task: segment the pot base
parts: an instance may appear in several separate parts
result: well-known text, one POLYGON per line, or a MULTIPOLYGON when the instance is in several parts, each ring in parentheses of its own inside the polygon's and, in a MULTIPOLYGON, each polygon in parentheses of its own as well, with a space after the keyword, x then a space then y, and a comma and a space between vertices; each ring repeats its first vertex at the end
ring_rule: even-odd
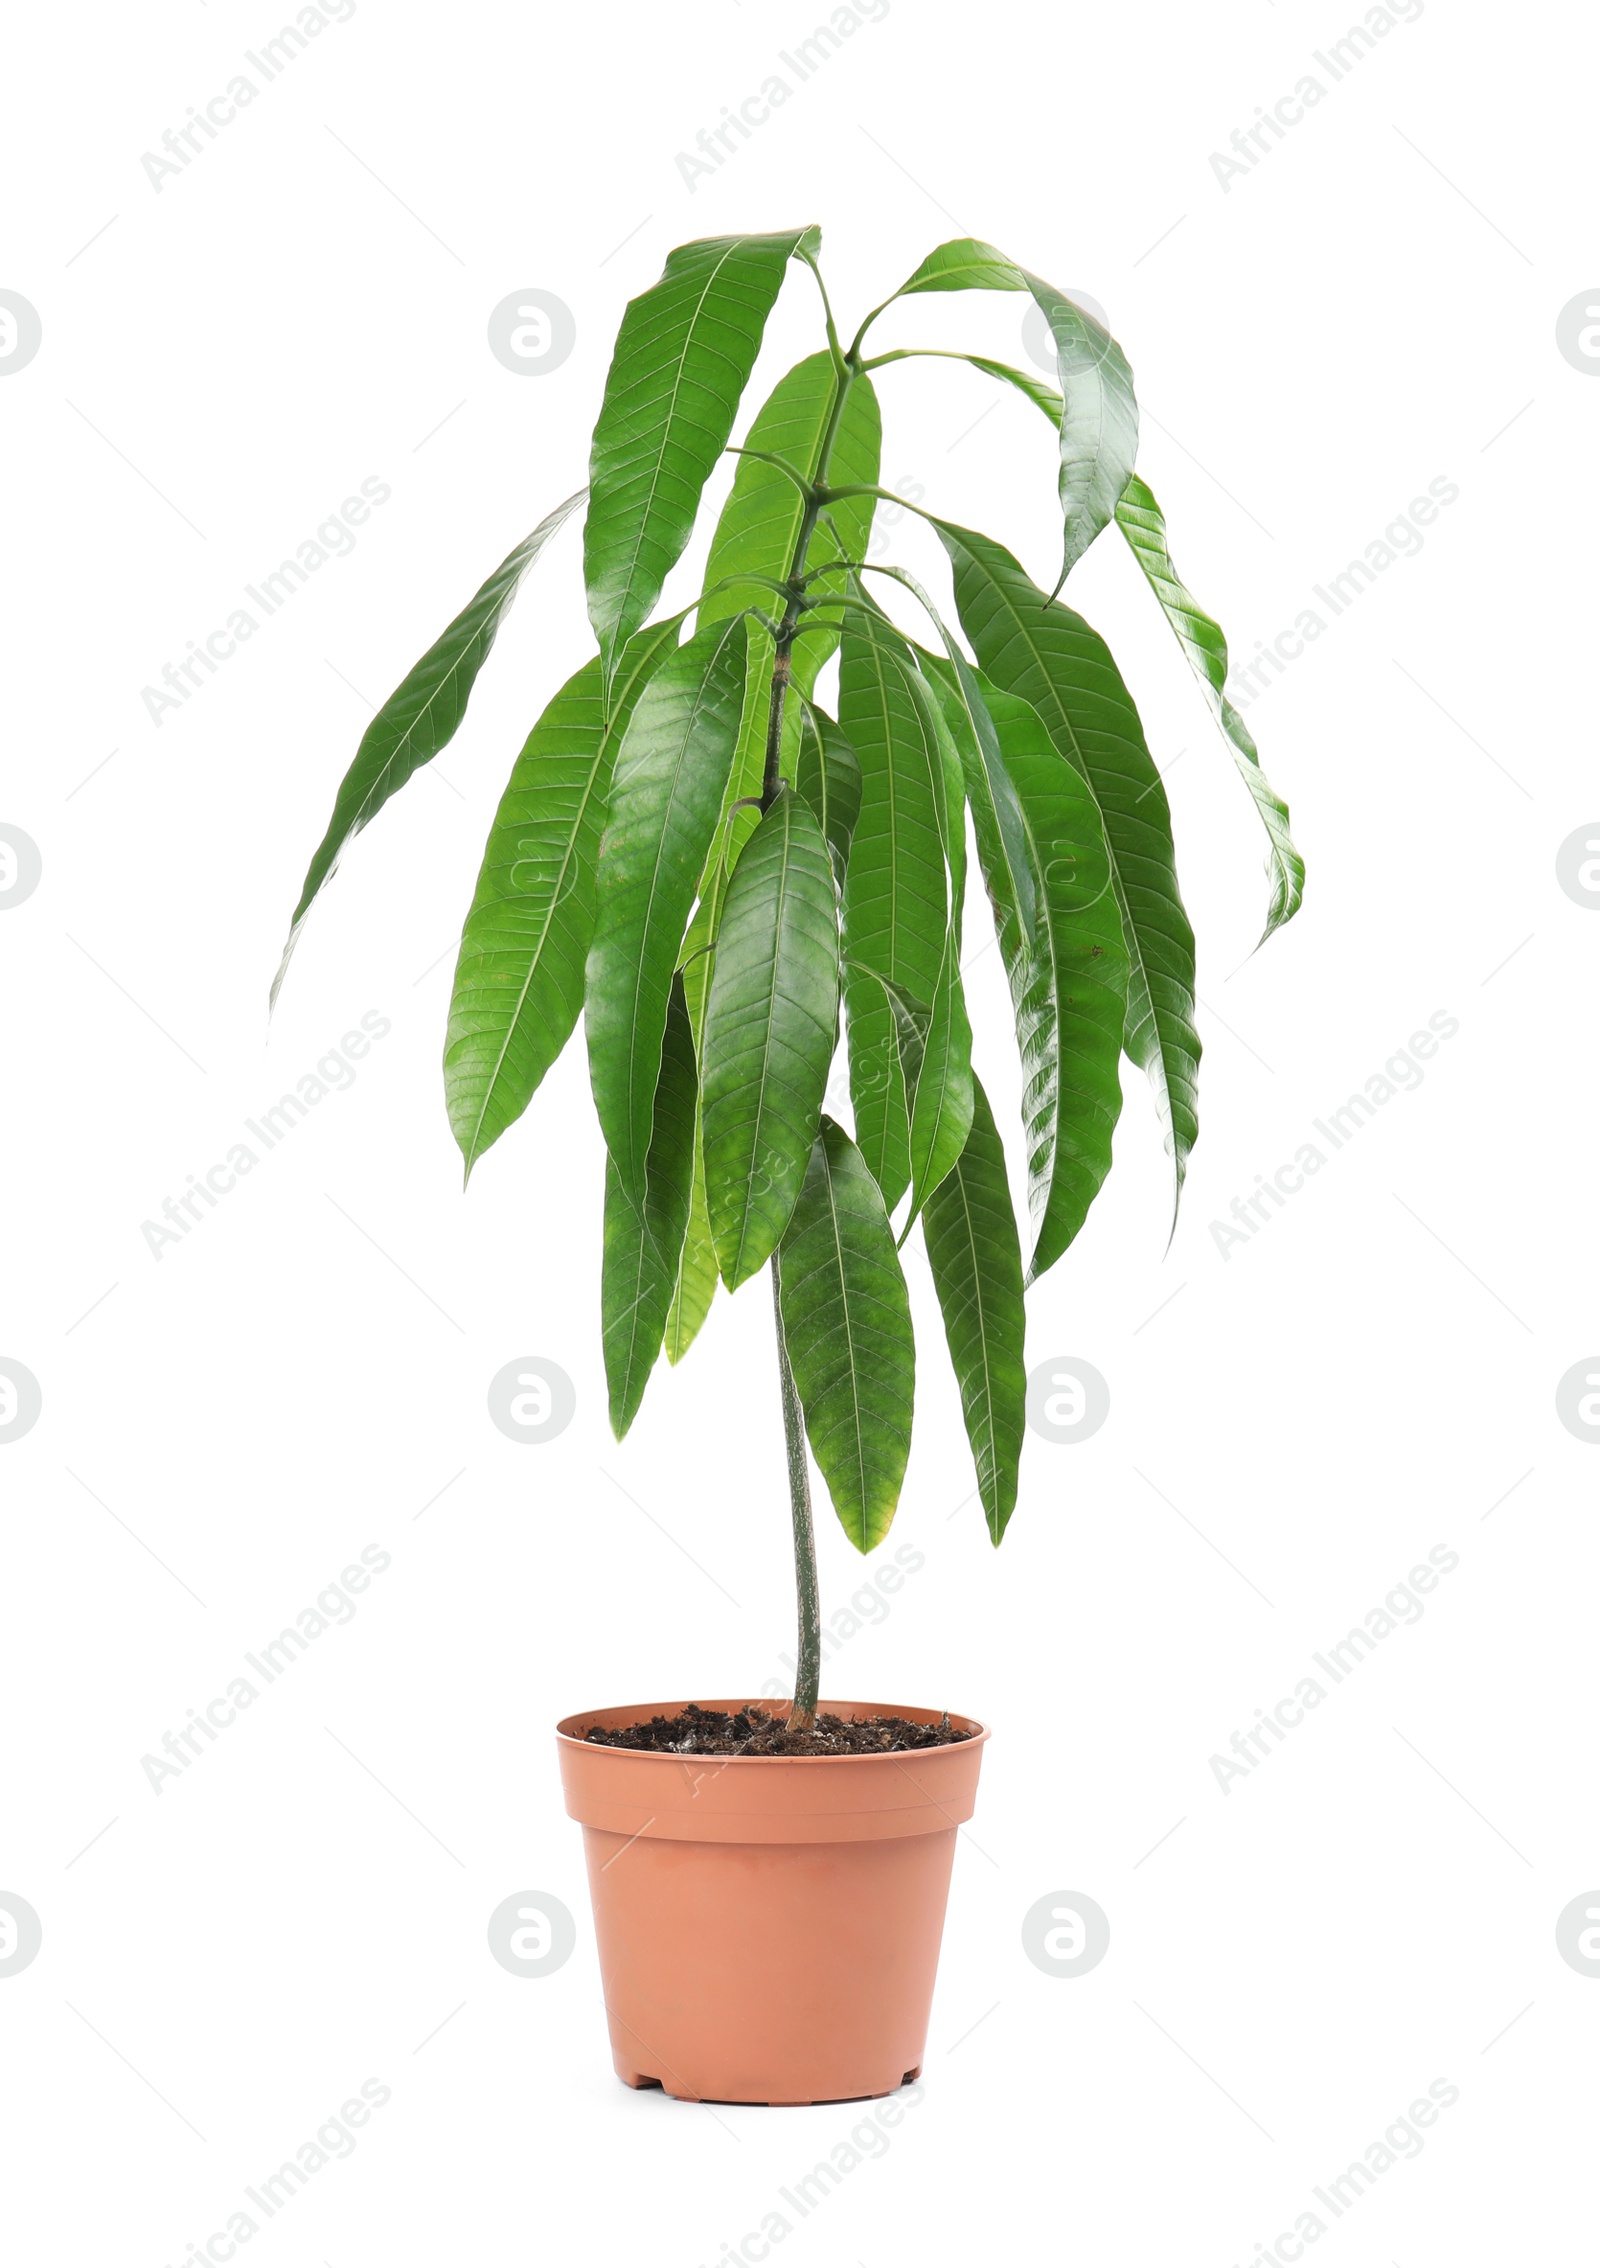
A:
POLYGON ((640 2072, 631 2068, 623 2058, 614 2056, 614 2068, 624 2084, 636 2091, 661 2091, 678 2100, 689 2102, 719 2101, 746 2103, 751 2107, 805 2107, 814 2103, 881 2099, 918 2080, 923 2069, 920 2063, 889 2085, 871 2088, 858 2095, 844 2097, 770 2096, 759 2098, 707 2097, 684 2093, 659 2076, 640 2072))

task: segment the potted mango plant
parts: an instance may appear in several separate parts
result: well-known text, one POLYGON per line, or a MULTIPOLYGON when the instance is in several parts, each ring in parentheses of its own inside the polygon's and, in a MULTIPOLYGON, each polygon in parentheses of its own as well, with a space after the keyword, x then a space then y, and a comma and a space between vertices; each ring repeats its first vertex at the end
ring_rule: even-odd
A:
POLYGON ((871 1553, 893 1520, 911 1444, 915 1348, 899 1247, 920 1223, 991 1540, 998 1546, 1015 1507, 1024 1423, 1024 1293, 1072 1244, 1109 1169, 1124 1053, 1149 1076, 1178 1187, 1197 1131, 1193 935, 1179 894, 1168 804, 1133 702, 1105 641, 1057 594, 1088 546, 1115 525, 1182 645, 1267 829, 1270 933, 1298 908, 1304 869, 1244 724, 1227 700, 1224 638, 1177 578, 1157 500, 1134 469, 1138 414, 1127 360, 1093 314, 983 241, 943 243, 842 343, 809 228, 686 243, 623 315, 594 436, 590 478, 509 554, 367 728, 306 877, 283 960, 349 841, 452 736, 514 592, 585 499, 584 570, 596 648, 547 704, 509 774, 462 935, 444 1050, 445 1101, 467 1172, 519 1117, 582 1018, 605 1155, 601 1315, 612 1428, 627 1432, 658 1358, 684 1359, 716 1295, 770 1275, 798 1607, 796 1690, 786 1709, 735 1697, 583 1711, 557 1727, 568 1808, 583 1824, 616 2070, 685 2098, 785 2103, 883 2094, 920 2070, 957 1827, 971 1815, 986 1726, 940 1709, 823 1702, 809 1451, 850 1542, 871 1553), (877 375, 923 354, 952 354, 1035 404, 1055 433, 1064 549, 1049 592, 994 538, 923 511, 949 558, 954 609, 867 552, 881 480, 877 375), (969 822, 1015 1006, 1029 1228, 1019 1235, 1002 1136, 974 1069, 961 976, 969 822), (868 352, 872 326, 895 303, 972 289, 1029 295, 1054 339, 1059 387, 985 356, 920 345, 868 352), (746 429, 694 602, 653 620, 733 429, 771 307, 792 264, 819 289, 823 344, 784 376, 746 429), (823 1109, 843 1023, 853 1126, 823 1109))

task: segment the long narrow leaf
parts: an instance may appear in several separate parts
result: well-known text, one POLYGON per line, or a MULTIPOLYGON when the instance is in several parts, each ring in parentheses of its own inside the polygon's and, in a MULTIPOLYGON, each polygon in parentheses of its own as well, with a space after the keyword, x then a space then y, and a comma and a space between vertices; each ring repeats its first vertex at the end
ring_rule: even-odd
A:
POLYGON ((710 1311, 720 1279, 707 1208, 703 1159, 697 1110, 694 1169, 690 1210, 675 1284, 666 1322, 664 1344, 669 1363, 675 1366, 688 1351, 710 1311))
MULTIPOLYGON (((915 666, 900 634, 873 612, 857 608, 849 617, 841 653, 840 722, 856 753, 863 773, 861 807, 853 837, 844 896, 845 951, 931 1004, 938 988, 950 911, 942 827, 943 755, 933 723, 919 696, 915 666)), ((910 1180, 909 1119, 890 1010, 873 979, 852 975, 846 991, 851 1088, 858 1143, 890 1209, 898 1203, 910 1180)))
POLYGON ((614 1163, 607 1161, 602 1276, 602 1338, 613 1432, 620 1441, 632 1423, 662 1343, 675 1288, 689 1214, 695 1154, 696 1062, 681 979, 674 981, 666 1022, 642 1214, 628 1199, 614 1163))
MULTIPOLYGON (((806 504, 794 481, 765 458, 776 456, 809 477, 815 475, 835 396, 836 372, 831 354, 825 352, 804 359, 785 374, 756 416, 744 440, 748 453, 738 459, 733 486, 714 530, 705 573, 700 624, 749 606, 780 610, 770 583, 789 577, 806 504)), ((881 415, 871 379, 857 373, 849 384, 827 473, 835 486, 872 486, 880 479, 881 415)), ((876 500, 856 496, 831 505, 811 538, 804 565, 811 569, 836 556, 857 561, 863 556, 876 500)), ((834 640, 810 633, 795 645, 794 681, 808 693, 834 640)))
POLYGON ((468 1177, 476 1161, 520 1115, 566 1043, 582 1009, 585 965, 595 919, 595 871, 615 753, 643 684, 678 641, 675 623, 639 632, 624 657, 608 716, 596 657, 557 692, 527 739, 497 810, 461 942, 451 1001, 444 1060, 447 1109, 468 1177))
POLYGON ((971 1032, 959 970, 960 948, 958 930, 952 925, 946 935, 919 1076, 911 1099, 909 1139, 910 1207, 899 1240, 902 1244, 928 1198, 937 1189, 963 1151, 970 1132, 974 1106, 974 1081, 971 1068, 971 1032))
POLYGON ((808 804, 786 790, 762 819, 731 877, 718 934, 702 1047, 703 1149, 708 1212, 723 1279, 731 1291, 767 1262, 789 1222, 815 1142, 837 1032, 839 951, 835 887, 825 838, 808 804))
POLYGON ((1196 1082, 1201 1045, 1194 1024, 1194 939, 1178 888, 1168 805, 1133 703, 1105 643, 1079 615, 1045 596, 1003 547, 986 537, 941 521, 938 529, 953 562, 958 611, 986 676, 1036 709, 1057 752, 1089 783, 1101 813, 1116 898, 1130 958, 1124 1047, 1149 1076, 1174 1166, 1177 1193, 1197 1131, 1196 1082))
POLYGON ((270 997, 275 1002, 306 915, 352 840, 411 776, 449 743, 464 716, 470 693, 523 576, 588 491, 582 488, 547 516, 507 557, 390 696, 365 731, 355 757, 340 786, 330 822, 308 868, 270 997))
MULTIPOLYGON (((1046 318, 1055 344, 1061 392, 1058 487, 1064 522, 1063 562, 1056 589, 1111 518, 1136 460, 1138 416, 1131 372, 1120 347, 1100 323, 1059 290, 980 239, 956 239, 934 249, 896 296, 977 288, 1029 292, 1046 318)), ((1021 376, 1004 365, 979 364, 1016 384, 1021 376)))
POLYGON ((1022 1265, 1002 1146, 983 1087, 975 1082, 975 1110, 969 1139, 953 1169, 929 1199, 924 1216, 924 1236, 975 1465, 981 1501, 992 1541, 998 1546, 1015 1505, 1025 1416, 1024 1309, 1022 1265))
POLYGON ((1204 692, 1269 836, 1270 905, 1262 941, 1295 915, 1303 899, 1305 865, 1291 837, 1288 807, 1267 781, 1252 734, 1225 694, 1228 665, 1226 640, 1218 624, 1196 602, 1181 581, 1171 559, 1163 514, 1150 488, 1136 475, 1130 476, 1117 507, 1116 518, 1204 692))
POLYGON ((827 839, 836 876, 842 889, 847 870, 850 848, 861 802, 861 768, 854 751, 837 722, 807 701, 801 711, 794 783, 796 792, 809 804, 827 839))
POLYGON ((619 332, 593 442, 584 553, 589 609, 609 686, 622 646, 650 614, 667 575, 689 540, 704 484, 728 438, 788 261, 814 230, 789 230, 777 234, 702 239, 673 250, 658 283, 629 303, 619 332))
POLYGON ((1028 931, 1009 892, 1009 867, 1000 854, 996 822, 979 780, 971 797, 975 831, 1010 987, 1024 1084, 1022 1100, 1032 1228, 1029 1281, 1043 1274, 1073 1242, 1110 1169, 1113 1133, 1122 1104, 1119 1069, 1127 1002, 1128 960, 1099 807, 1087 782, 1057 751, 1036 710, 982 678, 982 688, 1019 800, 1038 886, 1039 914, 1028 931))
POLYGON ((585 1013, 592 1086, 606 1142, 630 1202, 641 1206, 670 986, 733 759, 744 668, 742 625, 737 620, 710 626, 663 663, 643 688, 617 753, 608 816, 597 863, 595 928, 587 963, 585 1013))
POLYGON ((812 1449, 846 1536, 865 1553, 883 1539, 893 1518, 909 1452, 916 1362, 909 1300, 878 1183, 845 1132, 825 1114, 792 1220, 779 1251, 780 1296, 786 1342, 812 1449))
MULTIPOLYGON (((945 723, 953 730, 964 762, 970 750, 976 755, 985 775, 989 798, 994 807, 1014 899, 1021 910, 1025 926, 1031 930, 1035 909, 1035 892, 1020 812, 1003 763, 993 725, 987 715, 975 672, 921 584, 904 569, 881 570, 912 592, 932 620, 946 649, 946 667, 934 671, 955 698, 944 706, 945 723)), ((918 661, 925 665, 933 659, 914 646, 918 661)))

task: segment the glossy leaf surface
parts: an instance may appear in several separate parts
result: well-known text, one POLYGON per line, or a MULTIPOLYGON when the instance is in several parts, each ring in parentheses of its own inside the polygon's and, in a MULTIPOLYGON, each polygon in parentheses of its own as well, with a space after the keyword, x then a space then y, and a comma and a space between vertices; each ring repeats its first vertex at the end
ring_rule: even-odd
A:
POLYGON ((789 259, 815 232, 791 229, 777 234, 703 239, 674 249, 657 284, 628 304, 619 332, 593 441, 584 558, 589 610, 608 684, 623 644, 648 618, 668 573, 688 543, 708 475, 727 442, 789 259))
POLYGON ((883 1539, 893 1518, 909 1452, 915 1375, 914 1345, 908 1295, 879 1186, 856 1146, 832 1119, 824 1115, 800 1197, 779 1253, 782 1314, 791 1365, 804 1412, 807 1436, 845 1534, 864 1553, 883 1539))
POLYGON ((677 646, 675 626, 642 631, 627 649, 608 718, 597 657, 562 686, 530 733, 498 807, 463 934, 452 994, 444 1060, 447 1111, 469 1175, 477 1160, 521 1114, 575 1027, 583 1003, 585 964, 595 920, 595 873, 615 753, 640 690, 659 662, 677 646))
POLYGON ((732 765, 743 687, 745 646, 740 622, 714 624, 664 661, 640 693, 616 758, 608 814, 597 863, 595 927, 587 963, 585 1015, 592 1086, 607 1146, 630 1202, 640 1208, 671 982, 732 765))
MULTIPOLYGON (((844 951, 931 1005, 938 989, 950 909, 943 837, 943 755, 934 724, 920 696, 906 641, 881 618, 858 608, 849 617, 841 648, 840 723, 856 753, 862 774, 861 810, 854 831, 844 897, 844 951)), ((910 1128, 891 1015, 880 988, 871 978, 851 976, 846 991, 851 1089, 857 1140, 891 1210, 910 1183, 910 1128)))
POLYGON ((974 826, 1010 987, 1023 1080, 1022 1104, 1032 1236, 1028 1279, 1044 1274, 1074 1240, 1111 1167, 1113 1134, 1122 1103, 1119 1069, 1127 1002, 1128 962, 1099 807, 1087 782, 1058 752, 1035 709, 984 680, 982 688, 1022 810, 1038 891, 1038 915, 1030 932, 1009 895, 1009 871, 999 854, 996 823, 979 781, 972 797, 974 826))
POLYGON ((998 1546, 1015 1505, 1025 1416, 1024 1305, 1022 1264, 1002 1145, 986 1096, 975 1081, 972 1129, 960 1158, 929 1199, 924 1214, 924 1236, 974 1460, 981 1501, 992 1541, 998 1546))
POLYGON ((675 980, 667 1014, 642 1212, 629 1201, 614 1164, 607 1158, 602 1277, 602 1335, 612 1430, 620 1441, 632 1424, 661 1346, 676 1285, 690 1207, 695 1154, 696 1096, 695 1054, 681 980, 675 980))
POLYGON ((761 820, 731 876, 718 933, 702 1046, 704 1168, 708 1213, 723 1279, 731 1291, 767 1262, 789 1222, 816 1138, 837 1029, 839 948, 835 885, 825 837, 807 802, 786 790, 761 820))
POLYGON ((942 522, 939 530, 952 559, 959 614, 986 676, 1036 709, 1056 750, 1088 782, 1100 811, 1129 963, 1124 1047, 1150 1078, 1180 1192, 1185 1168, 1197 1131, 1196 1090, 1200 1045, 1194 1022, 1194 939, 1178 888, 1167 798, 1145 742, 1137 713, 1105 642, 1078 614, 1044 595, 1001 544, 942 522))
MULTIPOLYGON (((957 239, 935 249, 901 288, 900 296, 976 288, 1029 292, 1045 317, 1055 345, 1061 394, 1058 487, 1064 526, 1063 562, 1056 589, 1111 518, 1136 461, 1138 414, 1131 372, 1120 347, 1096 318, 1050 283, 1013 263, 993 246, 974 239, 957 239)), ((1021 386, 1038 403, 1039 395, 1011 366, 984 362, 978 365, 1021 386)))

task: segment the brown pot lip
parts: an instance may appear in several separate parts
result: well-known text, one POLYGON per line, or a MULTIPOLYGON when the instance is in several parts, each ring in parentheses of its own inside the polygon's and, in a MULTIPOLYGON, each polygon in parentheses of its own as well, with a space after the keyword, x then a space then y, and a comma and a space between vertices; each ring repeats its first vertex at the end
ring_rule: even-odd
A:
MULTIPOLYGON (((948 1713, 952 1723, 969 1729, 968 1739, 930 1749, 835 1756, 776 1755, 707 1757, 724 1769, 825 1764, 832 1766, 879 1766, 902 1762, 906 1756, 926 1757, 975 1753, 988 1741, 993 1727, 975 1717, 920 1706, 822 1698, 818 1702, 819 1712, 865 1716, 897 1715, 929 1723, 948 1713)), ((581 1736, 591 1726, 608 1718, 617 1723, 643 1722, 657 1715, 670 1715, 690 1705, 730 1712, 755 1706, 773 1710, 787 1705, 760 1698, 728 1699, 717 1697, 692 1703, 682 1700, 617 1705, 574 1712, 556 1722, 557 1739, 588 1756, 614 1756, 629 1762, 682 1767, 684 1753, 619 1748, 589 1742, 581 1736)))

